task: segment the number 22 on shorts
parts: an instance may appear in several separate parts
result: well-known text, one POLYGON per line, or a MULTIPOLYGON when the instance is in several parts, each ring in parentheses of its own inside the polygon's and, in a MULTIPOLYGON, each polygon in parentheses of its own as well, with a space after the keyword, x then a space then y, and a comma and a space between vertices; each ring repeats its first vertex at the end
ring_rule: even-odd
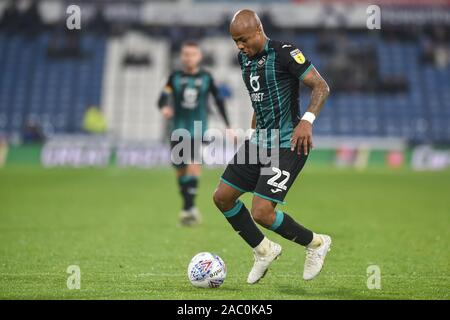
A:
POLYGON ((283 190, 285 191, 287 188, 285 184, 286 184, 290 177, 290 173, 284 170, 283 171, 276 167, 272 167, 271 169, 275 172, 275 175, 267 181, 267 184, 274 187, 271 191, 273 193, 281 192, 283 190), (277 182, 281 177, 282 180, 277 182))

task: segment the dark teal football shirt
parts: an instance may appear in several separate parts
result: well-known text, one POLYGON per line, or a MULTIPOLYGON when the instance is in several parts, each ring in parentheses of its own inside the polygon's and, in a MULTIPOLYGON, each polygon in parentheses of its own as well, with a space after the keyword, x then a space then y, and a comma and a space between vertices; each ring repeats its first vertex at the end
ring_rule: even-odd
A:
POLYGON ((173 126, 173 130, 178 129, 187 129, 192 137, 198 137, 204 134, 208 126, 208 98, 210 93, 212 94, 219 110, 227 126, 230 125, 225 111, 224 102, 218 90, 210 73, 204 70, 200 70, 197 74, 188 74, 182 71, 176 71, 172 72, 160 97, 158 104, 159 108, 165 105, 171 104, 174 109, 173 126), (201 131, 195 132, 194 127, 195 121, 201 121, 201 131), (172 97, 172 102, 169 102, 169 97, 172 97))
POLYGON ((256 130, 250 141, 270 149, 275 146, 276 138, 281 148, 289 148, 293 130, 300 120, 299 99, 299 85, 312 66, 311 62, 305 58, 300 50, 291 43, 275 41, 268 39, 262 52, 253 57, 249 58, 243 53, 239 51, 238 58, 242 73, 242 76, 250 96, 253 108, 256 114, 256 130), (272 133, 272 129, 277 130, 272 133))

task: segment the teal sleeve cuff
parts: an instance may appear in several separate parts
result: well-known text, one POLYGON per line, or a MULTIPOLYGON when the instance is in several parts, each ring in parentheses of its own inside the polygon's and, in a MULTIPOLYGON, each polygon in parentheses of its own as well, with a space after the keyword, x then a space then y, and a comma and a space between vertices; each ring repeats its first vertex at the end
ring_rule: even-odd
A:
POLYGON ((302 82, 303 80, 312 67, 314 67, 313 64, 310 64, 309 68, 308 66, 307 68, 302 74, 299 78, 302 82))

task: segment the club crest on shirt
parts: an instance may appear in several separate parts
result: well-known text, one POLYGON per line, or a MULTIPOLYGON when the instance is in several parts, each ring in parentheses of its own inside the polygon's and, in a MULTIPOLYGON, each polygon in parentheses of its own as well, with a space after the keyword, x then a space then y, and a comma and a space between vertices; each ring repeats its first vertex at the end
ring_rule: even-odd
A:
POLYGON ((301 51, 299 49, 295 49, 290 52, 290 54, 298 64, 303 64, 305 62, 305 58, 301 51))
POLYGON ((258 67, 260 67, 264 66, 264 65, 266 61, 266 56, 263 56, 257 63, 258 67))

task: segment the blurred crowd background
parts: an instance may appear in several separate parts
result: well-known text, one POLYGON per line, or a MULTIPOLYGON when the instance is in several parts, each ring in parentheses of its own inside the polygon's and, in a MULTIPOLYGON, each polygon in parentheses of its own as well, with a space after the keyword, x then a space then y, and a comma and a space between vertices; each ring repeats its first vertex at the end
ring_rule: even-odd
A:
MULTIPOLYGON (((107 165, 114 161, 121 165, 153 166, 168 163, 167 144, 168 129, 156 106, 158 96, 171 70, 179 67, 178 51, 182 42, 189 39, 199 41, 204 52, 204 67, 213 74, 226 101, 232 127, 248 129, 252 112, 248 95, 244 87, 236 57, 237 49, 228 34, 229 21, 235 11, 242 8, 253 8, 261 17, 267 35, 272 39, 290 41, 296 44, 313 63, 330 85, 332 94, 314 126, 318 149, 327 150, 322 161, 342 165, 360 165, 364 167, 372 162, 395 167, 411 164, 415 167, 436 169, 450 167, 450 1, 417 0, 381 1, 268 1, 264 0, 240 1, 173 0, 169 1, 87 1, 25 0, 0 2, 0 163, 36 161, 45 165, 107 165), (70 30, 67 25, 69 5, 77 5, 81 10, 81 29, 70 30), (380 29, 369 29, 367 7, 376 3, 381 9, 380 29)), ((309 90, 301 88, 300 109, 304 111, 308 104, 309 90)), ((215 109, 211 108, 211 127, 223 127, 215 109)))

